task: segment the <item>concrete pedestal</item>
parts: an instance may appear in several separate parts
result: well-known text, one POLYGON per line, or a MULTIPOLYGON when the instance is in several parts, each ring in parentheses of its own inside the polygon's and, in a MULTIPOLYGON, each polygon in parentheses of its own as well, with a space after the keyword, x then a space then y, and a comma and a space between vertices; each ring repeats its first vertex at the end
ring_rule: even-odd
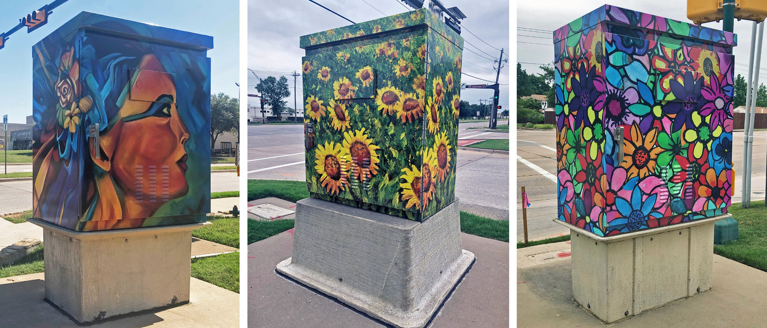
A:
POLYGON ((292 256, 278 264, 276 271, 340 301, 383 322, 400 327, 424 327, 474 261, 474 254, 461 249, 459 208, 458 200, 422 223, 320 200, 308 198, 297 202, 296 217, 292 256))
POLYGON ((210 223, 148 228, 90 232, 76 232, 36 219, 28 220, 44 229, 45 283, 46 299, 80 323, 89 323, 124 314, 189 303, 191 264, 191 231, 210 223))
POLYGON ((573 293, 576 302, 599 319, 607 323, 611 323, 666 304, 675 300, 688 297, 710 289, 712 284, 714 225, 716 221, 731 217, 730 213, 721 216, 611 237, 599 237, 580 229, 567 225, 571 229, 572 275, 573 293))

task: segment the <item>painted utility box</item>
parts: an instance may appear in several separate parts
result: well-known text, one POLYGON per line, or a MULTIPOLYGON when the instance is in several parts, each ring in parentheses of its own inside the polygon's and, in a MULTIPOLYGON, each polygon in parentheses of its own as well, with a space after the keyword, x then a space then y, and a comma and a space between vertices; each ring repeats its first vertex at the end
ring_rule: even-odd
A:
POLYGON ((421 221, 454 202, 455 196, 456 145, 460 99, 460 86, 463 39, 425 8, 392 16, 300 37, 300 46, 306 50, 303 67, 306 144, 306 181, 312 197, 421 221))
POLYGON ((726 213, 731 203, 732 187, 732 114, 734 60, 732 51, 738 40, 734 34, 613 6, 606 5, 554 31, 555 59, 555 80, 557 127, 558 219, 599 236, 609 236, 706 218, 726 213))
POLYGON ((210 60, 205 53, 214 46, 212 37, 83 12, 33 46, 33 110, 35 125, 33 129, 34 178, 33 197, 34 217, 74 231, 89 231, 173 225, 202 222, 210 209, 210 60))

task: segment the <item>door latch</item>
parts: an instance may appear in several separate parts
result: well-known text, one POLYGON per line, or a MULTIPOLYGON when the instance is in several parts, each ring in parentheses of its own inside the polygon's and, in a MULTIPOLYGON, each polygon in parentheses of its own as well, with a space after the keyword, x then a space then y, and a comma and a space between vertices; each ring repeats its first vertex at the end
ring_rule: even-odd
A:
POLYGON ((621 125, 615 128, 613 137, 614 139, 614 143, 617 148, 615 152, 614 163, 616 167, 623 161, 624 153, 624 129, 621 125))
POLYGON ((313 141, 315 133, 314 134, 313 124, 309 122, 308 122, 304 124, 305 132, 305 147, 306 149, 310 149, 314 147, 313 141))
POLYGON ((99 136, 99 123, 94 123, 90 125, 89 124, 88 133, 89 134, 88 138, 93 140, 91 148, 93 149, 95 159, 100 159, 100 153, 101 153, 100 149, 99 136))

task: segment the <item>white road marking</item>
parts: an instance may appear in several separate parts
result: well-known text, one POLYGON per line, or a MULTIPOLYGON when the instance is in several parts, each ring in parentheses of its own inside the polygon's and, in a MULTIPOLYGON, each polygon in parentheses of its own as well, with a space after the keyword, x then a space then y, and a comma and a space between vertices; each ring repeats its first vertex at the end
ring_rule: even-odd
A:
POLYGON ((557 182, 557 177, 553 174, 528 161, 522 158, 521 156, 517 155, 517 159, 521 162, 537 172, 550 180, 556 184, 557 182))
POLYGON ((301 162, 298 162, 286 164, 275 166, 270 167, 256 170, 246 172, 249 173, 247 174, 265 171, 280 168, 295 165, 302 164, 306 163, 303 161, 299 161, 301 162))
POLYGON ((483 135, 488 134, 493 132, 486 132, 484 133, 477 134, 461 137, 457 138, 459 139, 467 139, 483 135))
POLYGON ((277 158, 292 156, 299 155, 303 155, 304 153, 305 152, 302 152, 298 153, 290 154, 274 156, 265 158, 260 158, 256 159, 248 160, 248 162, 264 160, 272 159, 277 158))
POLYGON ((537 145, 545 149, 556 152, 556 149, 552 148, 536 142, 524 140, 517 140, 519 141, 536 144, 537 145))

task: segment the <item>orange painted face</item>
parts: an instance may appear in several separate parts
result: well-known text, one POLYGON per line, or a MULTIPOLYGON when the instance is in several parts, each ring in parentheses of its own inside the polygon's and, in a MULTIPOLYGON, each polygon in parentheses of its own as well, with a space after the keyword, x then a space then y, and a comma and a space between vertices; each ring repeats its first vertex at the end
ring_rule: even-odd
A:
POLYGON ((185 175, 187 168, 186 160, 188 156, 184 146, 190 135, 179 115, 176 105, 176 88, 171 75, 167 74, 155 56, 149 54, 143 60, 133 80, 130 95, 125 101, 119 112, 119 122, 109 132, 116 131, 116 143, 112 157, 112 166, 113 176, 125 193, 143 197, 143 203, 149 205, 154 204, 158 206, 167 201, 185 195, 188 191, 188 185, 185 175))

